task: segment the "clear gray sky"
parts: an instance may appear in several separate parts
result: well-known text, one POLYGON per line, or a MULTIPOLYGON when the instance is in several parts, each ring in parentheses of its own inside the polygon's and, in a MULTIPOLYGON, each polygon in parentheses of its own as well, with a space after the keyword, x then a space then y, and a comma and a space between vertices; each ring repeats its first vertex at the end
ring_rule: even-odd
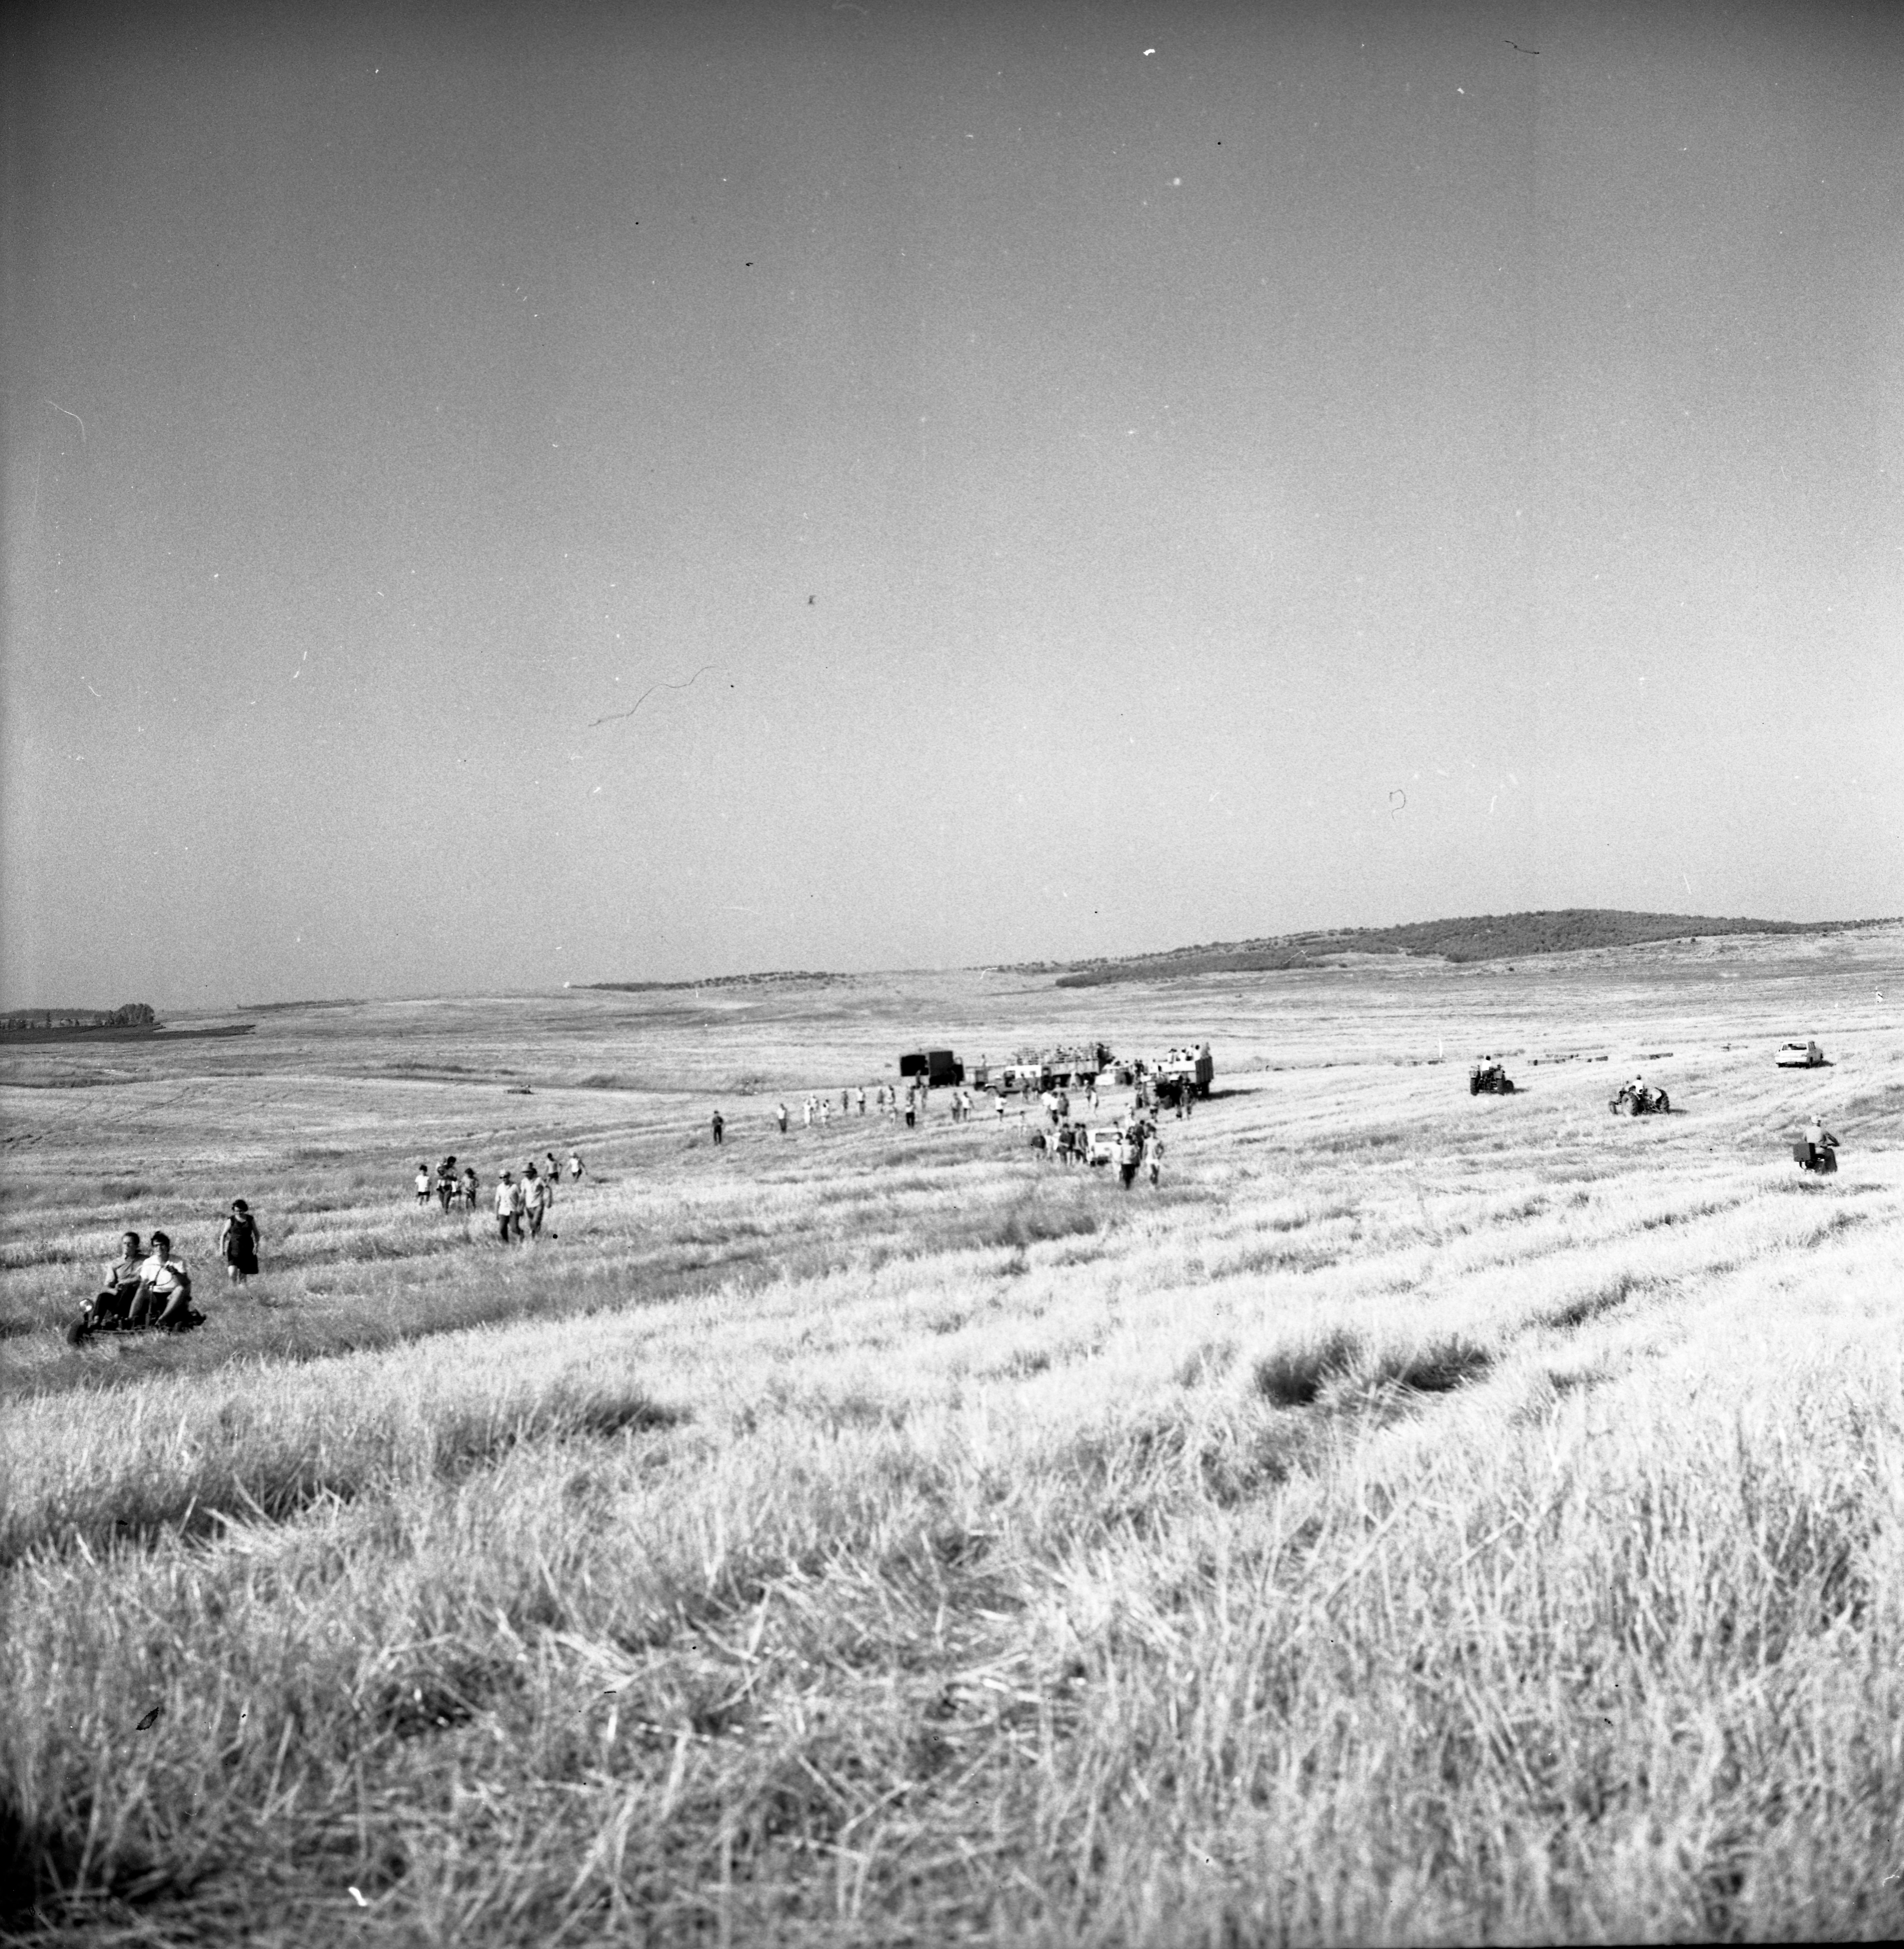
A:
POLYGON ((324 6, 16 8, 5 30, 0 1000, 191 1004, 810 967, 853 969, 1117 953, 1309 927, 1579 904, 1806 919, 1904 911, 1904 6, 849 3, 324 6))

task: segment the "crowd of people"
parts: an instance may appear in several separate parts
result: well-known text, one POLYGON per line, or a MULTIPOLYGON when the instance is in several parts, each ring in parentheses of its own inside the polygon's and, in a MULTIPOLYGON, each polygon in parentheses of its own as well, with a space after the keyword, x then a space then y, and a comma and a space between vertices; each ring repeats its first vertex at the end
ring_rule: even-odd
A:
POLYGON ((1061 1164, 1114 1164, 1121 1186, 1128 1191, 1141 1169, 1154 1188, 1160 1184, 1165 1142, 1153 1118, 1134 1112, 1128 1117, 1120 1114, 1109 1127, 1094 1130, 1085 1124, 1064 1116, 1051 1127, 1034 1132, 1031 1142, 1052 1161, 1061 1164))
MULTIPOLYGON (((1129 1109, 1094 1127, 1101 1101, 1095 1080, 1082 1086, 1076 1106, 1069 1088, 1048 1086, 1038 1099, 1041 1115, 1030 1142, 1055 1164, 1114 1164, 1120 1183, 1128 1191, 1143 1172, 1154 1188, 1160 1183, 1165 1145, 1157 1121, 1164 1108, 1174 1106, 1179 1118, 1191 1114, 1189 1088, 1170 1097, 1138 1080, 1129 1109)), ((168 1233, 155 1230, 147 1242, 127 1231, 98 1292, 66 1333, 74 1344, 97 1330, 183 1332, 204 1319, 194 1306, 191 1274, 168 1233)), ((541 1238, 565 1170, 552 1149, 516 1170, 504 1168, 487 1202, 504 1245, 541 1238)), ((477 1169, 450 1154, 433 1167, 419 1161, 413 1183, 417 1207, 474 1215, 485 1202, 477 1169)), ((924 1122, 931 1093, 923 1080, 908 1083, 850 1086, 839 1090, 837 1115, 843 1119, 876 1114, 915 1128, 924 1122)), ((259 1273, 260 1228, 245 1198, 234 1199, 217 1234, 216 1250, 230 1285, 235 1290, 259 1273)), ((1794 1150, 1806 1169, 1834 1170, 1837 1139, 1815 1111, 1794 1150)), ((830 1092, 809 1093, 801 1105, 802 1127, 826 1129, 835 1114, 830 1092)), ((971 1123, 981 1100, 961 1083, 948 1091, 946 1113, 952 1123, 971 1123)), ((782 1136, 790 1133, 793 1113, 783 1098, 769 1114, 782 1136)), ((570 1150, 565 1168, 571 1186, 582 1180, 585 1169, 579 1150, 570 1150)), ((713 1144, 724 1144, 727 1119, 717 1107, 710 1118, 713 1144)), ((985 1092, 1001 1124, 1008 1114, 1005 1090, 985 1092)))
MULTIPOLYGON (((1048 1086, 1039 1096, 1040 1124, 1030 1137, 1033 1146, 1057 1161, 1115 1163, 1126 1189, 1144 1170, 1153 1185, 1160 1183, 1164 1145, 1154 1114, 1160 1105, 1140 1078, 1131 1111, 1096 1132, 1073 1112, 1073 1095, 1068 1087, 1048 1086)), ((933 1094, 924 1082, 909 1083, 842 1088, 836 1112, 830 1092, 811 1092, 800 1103, 797 1122, 803 1130, 827 1130, 836 1115, 843 1119, 874 1113, 913 1128, 924 1125, 933 1094)), ((976 1119, 986 1097, 995 1118, 1002 1124, 1010 1111, 1007 1093, 1002 1086, 977 1093, 961 1083, 942 1091, 948 1121, 965 1124, 976 1119)), ((773 1125, 783 1136, 794 1132, 796 1111, 781 1098, 769 1113, 773 1125)), ((1095 1117, 1101 1101, 1094 1080, 1080 1090, 1078 1102, 1082 1110, 1095 1117)), ((717 1108, 710 1119, 713 1143, 723 1145, 727 1119, 717 1108)), ((1186 1100, 1176 1105, 1179 1117, 1189 1114, 1186 1100)), ((1020 1119, 1030 1114, 1028 1107, 1020 1108, 1020 1119)))
MULTIPOLYGON (((548 1150, 541 1159, 526 1161, 519 1175, 510 1168, 502 1170, 488 1205, 497 1222, 499 1242, 505 1245, 539 1238, 564 1172, 554 1150, 548 1150)), ((415 1198, 418 1208, 427 1208, 433 1200, 446 1217, 455 1211, 474 1215, 483 1203, 481 1182, 476 1168, 450 1154, 433 1168, 420 1161, 415 1177, 415 1198)), ((570 1185, 579 1183, 585 1173, 579 1152, 571 1149, 566 1165, 570 1185)), ((716 1142, 720 1141, 721 1120, 718 1111, 715 1117, 716 1142)))
MULTIPOLYGON (((877 1114, 914 1128, 924 1123, 930 1094, 927 1085, 915 1082, 906 1086, 877 1084, 870 1096, 865 1084, 840 1089, 837 1115, 841 1118, 868 1114, 869 1105, 877 1114)), ((810 1093, 801 1103, 800 1116, 803 1129, 827 1128, 835 1116, 830 1093, 810 1093)), ((977 1102, 971 1090, 958 1086, 951 1089, 949 1113, 952 1121, 969 1121, 974 1113, 977 1102)), ((785 1099, 778 1100, 771 1114, 778 1129, 783 1136, 791 1132, 794 1116, 785 1099)), ((1005 1114, 1002 1096, 998 1100, 999 1115, 1005 1114)))

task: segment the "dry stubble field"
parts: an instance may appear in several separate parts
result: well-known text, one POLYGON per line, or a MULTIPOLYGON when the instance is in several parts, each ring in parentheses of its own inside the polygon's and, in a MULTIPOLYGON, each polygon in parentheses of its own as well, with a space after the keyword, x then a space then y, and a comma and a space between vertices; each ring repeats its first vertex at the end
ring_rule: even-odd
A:
POLYGON ((26 1940, 297 1942, 1455 1941, 1904 1935, 1903 929, 1820 941, 1725 941, 1468 969, 1394 966, 1059 993, 1038 977, 971 974, 642 996, 585 994, 282 1010, 244 1039, 0 1053, 6 1161, 0 1304, 0 1935, 26 1940), (1135 1049, 1208 1035, 1219 1095, 1169 1139, 1160 1191, 1035 1161, 1017 1117, 908 1133, 871 1117, 781 1139, 767 1122, 773 1096, 885 1075, 899 1049, 943 1035, 966 1053, 1086 1034, 1135 1049), (56 1330, 127 1225, 183 1243, 212 1323, 188 1339, 66 1349, 56 1330), (533 1250, 410 1204, 414 1164, 455 1149, 483 1172, 578 1144, 591 1169, 533 1250), (265 1225, 266 1276, 237 1298, 209 1276, 217 1216, 239 1194, 265 1225), (1815 1101, 1846 1140, 1835 1180, 1801 1177, 1788 1144, 1815 1101), (1616 1122, 1604 1097, 1637 1066, 1674 1096, 1671 1118, 1616 1122), (1465 1063, 1504 1050, 1525 1094, 1471 1099, 1465 1063), (1815 1032, 1835 1066, 1809 1077, 1772 1067, 1778 1042, 1815 1032))

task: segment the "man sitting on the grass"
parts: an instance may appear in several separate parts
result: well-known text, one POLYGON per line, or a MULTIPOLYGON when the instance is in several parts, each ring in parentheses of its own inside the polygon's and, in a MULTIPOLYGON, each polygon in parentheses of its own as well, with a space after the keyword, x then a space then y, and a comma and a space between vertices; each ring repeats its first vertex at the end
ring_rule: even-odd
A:
POLYGON ((143 1255, 139 1234, 129 1231, 122 1235, 120 1257, 107 1267, 104 1285, 92 1302, 91 1313, 95 1323, 109 1320, 123 1323, 139 1291, 143 1255))
POLYGON ((161 1332, 179 1332, 191 1324, 191 1279, 183 1261, 172 1254, 170 1239, 163 1232, 155 1232, 151 1236, 150 1254, 140 1268, 138 1288, 129 1309, 129 1323, 135 1326, 149 1324, 161 1332))

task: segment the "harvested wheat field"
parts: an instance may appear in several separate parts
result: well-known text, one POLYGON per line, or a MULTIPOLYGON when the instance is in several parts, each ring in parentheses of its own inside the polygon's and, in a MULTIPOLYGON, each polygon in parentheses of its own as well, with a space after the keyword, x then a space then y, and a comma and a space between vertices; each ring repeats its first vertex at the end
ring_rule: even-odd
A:
POLYGON ((0 1931, 20 1941, 331 1943, 1460 1941, 1904 1935, 1904 928, 1812 940, 1731 939, 1465 967, 1384 963, 1060 992, 1046 975, 972 974, 278 1009, 242 1038, 6 1052, 0 1471, 0 1931), (1216 1094, 1166 1136, 1160 1184, 1043 1161, 1019 1112, 906 1129, 837 1103, 924 1041, 975 1054, 1089 1034, 1134 1052, 1209 1038, 1216 1094), (204 1330, 67 1346, 60 1334, 126 1227, 170 1230, 194 1271, 204 1330), (577 1148, 588 1165, 533 1246, 412 1201, 415 1166, 453 1151, 482 1173, 577 1148), (234 1195, 262 1221, 263 1276, 228 1293, 211 1243, 234 1195), (1836 1177, 1801 1174, 1790 1145, 1815 1106, 1843 1140, 1836 1177), (1614 1118, 1606 1099, 1638 1070, 1671 1092, 1670 1115, 1614 1118), (1468 1061, 1500 1054, 1519 1093, 1470 1096, 1468 1061), (1779 1071, 1781 1042, 1816 1035, 1832 1067, 1779 1071), (825 1088, 834 1121, 803 1129, 800 1099, 825 1088))

